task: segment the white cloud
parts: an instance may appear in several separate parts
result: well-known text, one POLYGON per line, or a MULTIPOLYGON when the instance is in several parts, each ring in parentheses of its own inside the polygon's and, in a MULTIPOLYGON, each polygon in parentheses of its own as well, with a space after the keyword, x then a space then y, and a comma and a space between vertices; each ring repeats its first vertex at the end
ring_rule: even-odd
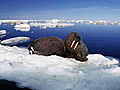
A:
POLYGON ((11 15, 9 13, 3 14, 5 15, 0 15, 2 19, 3 18, 18 19, 51 19, 55 18, 60 19, 96 19, 94 20, 99 19, 111 19, 118 20, 118 19, 117 15, 118 17, 120 13, 119 12, 119 8, 104 7, 100 6, 101 7, 90 7, 78 8, 62 9, 44 10, 46 11, 22 11, 12 12, 11 15))

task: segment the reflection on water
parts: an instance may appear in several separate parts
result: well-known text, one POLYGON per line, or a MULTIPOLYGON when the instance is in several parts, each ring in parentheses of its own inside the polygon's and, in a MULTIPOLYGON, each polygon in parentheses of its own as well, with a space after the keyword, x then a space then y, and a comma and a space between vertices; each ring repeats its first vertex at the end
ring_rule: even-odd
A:
MULTIPOLYGON (((120 31, 120 26, 112 25, 93 25, 77 24, 78 25, 62 28, 48 28, 44 29, 40 28, 42 29, 35 27, 31 27, 31 30, 26 32, 18 31, 14 30, 14 24, 13 26, 9 24, 5 25, 1 25, 0 27, 0 31, 1 29, 7 30, 7 32, 10 32, 4 37, 0 38, 2 40, 14 37, 23 36, 29 37, 31 38, 30 43, 33 39, 34 40, 41 37, 52 36, 56 36, 62 38, 64 40, 69 33, 73 32, 77 32, 82 36, 83 40, 88 48, 89 49, 89 53, 98 53, 109 56, 118 57, 120 58, 120 33, 119 29, 120 31)), ((19 44, 16 46, 27 46, 28 42, 26 43, 19 44)))

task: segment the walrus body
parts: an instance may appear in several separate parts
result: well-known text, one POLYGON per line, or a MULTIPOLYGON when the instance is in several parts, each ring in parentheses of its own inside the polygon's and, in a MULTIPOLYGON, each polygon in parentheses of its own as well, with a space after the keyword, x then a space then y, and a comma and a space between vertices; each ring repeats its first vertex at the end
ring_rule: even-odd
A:
POLYGON ((46 37, 38 39, 34 41, 28 45, 28 48, 30 52, 30 54, 47 55, 45 56, 52 55, 57 55, 61 56, 64 55, 65 49, 63 40, 62 40, 59 38, 52 36, 48 37, 46 37))
POLYGON ((82 39, 78 33, 74 32, 73 32, 69 34, 65 40, 66 41, 61 40, 60 38, 54 37, 55 36, 41 38, 36 40, 32 42, 28 45, 28 49, 31 55, 32 54, 45 55, 47 56, 52 55, 56 55, 69 58, 74 58, 79 61, 85 61, 87 60, 86 56, 88 55, 88 50, 86 46, 83 42, 82 39))

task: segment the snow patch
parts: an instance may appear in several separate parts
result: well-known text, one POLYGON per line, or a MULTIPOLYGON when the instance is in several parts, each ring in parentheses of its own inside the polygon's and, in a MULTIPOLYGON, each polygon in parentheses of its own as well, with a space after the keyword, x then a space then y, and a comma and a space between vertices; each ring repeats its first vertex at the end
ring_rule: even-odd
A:
POLYGON ((70 58, 65 58, 54 55, 50 56, 34 55, 30 55, 28 54, 28 50, 24 48, 19 48, 15 46, 14 47, 4 46, 0 45, 0 69, 1 67, 0 74, 0 79, 6 79, 8 80, 17 82, 19 86, 23 86, 28 87, 32 89, 39 90, 120 90, 120 85, 119 87, 120 79, 120 68, 118 65, 119 63, 117 59, 113 58, 109 58, 105 57, 102 55, 98 54, 94 54, 88 55, 88 59, 90 59, 86 62, 80 62, 70 58))

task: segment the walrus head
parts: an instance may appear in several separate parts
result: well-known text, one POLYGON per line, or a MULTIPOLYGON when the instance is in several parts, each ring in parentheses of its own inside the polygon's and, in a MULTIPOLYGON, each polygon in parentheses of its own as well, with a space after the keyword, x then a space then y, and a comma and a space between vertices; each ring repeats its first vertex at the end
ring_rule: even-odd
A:
POLYGON ((67 36, 67 37, 65 41, 65 45, 67 49, 68 52, 74 52, 79 46, 79 45, 81 42, 82 41, 80 35, 78 33, 74 32, 73 32, 71 33, 67 36))
POLYGON ((65 45, 67 54, 66 57, 70 57, 69 56, 76 59, 77 60, 82 61, 86 61, 87 60, 86 56, 88 55, 88 50, 86 46, 83 42, 82 39, 78 33, 74 32, 70 33, 67 37, 65 41, 65 45))

